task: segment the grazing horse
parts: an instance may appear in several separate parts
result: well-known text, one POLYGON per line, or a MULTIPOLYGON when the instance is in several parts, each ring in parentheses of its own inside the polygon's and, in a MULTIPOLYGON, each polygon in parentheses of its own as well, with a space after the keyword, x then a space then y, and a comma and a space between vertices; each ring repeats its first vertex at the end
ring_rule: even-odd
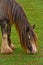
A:
POLYGON ((0 0, 0 22, 2 34, 2 42, 1 49, 1 53, 7 53, 5 54, 10 53, 12 53, 14 48, 16 47, 11 43, 10 35, 11 31, 11 28, 12 24, 15 24, 15 26, 18 32, 20 38, 20 42, 22 47, 26 53, 34 53, 32 54, 36 53, 37 49, 36 45, 37 41, 37 37, 35 31, 34 30, 34 26, 31 26, 27 19, 26 14, 25 15, 23 8, 18 4, 20 3, 18 3, 14 0, 0 0))

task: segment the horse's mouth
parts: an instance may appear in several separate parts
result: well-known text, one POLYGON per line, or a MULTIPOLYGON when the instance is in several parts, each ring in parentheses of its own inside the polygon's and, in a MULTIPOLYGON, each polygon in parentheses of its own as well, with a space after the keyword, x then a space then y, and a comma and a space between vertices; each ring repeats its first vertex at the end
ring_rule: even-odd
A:
POLYGON ((35 44, 32 44, 30 49, 28 46, 27 53, 36 54, 37 53, 37 49, 35 44))

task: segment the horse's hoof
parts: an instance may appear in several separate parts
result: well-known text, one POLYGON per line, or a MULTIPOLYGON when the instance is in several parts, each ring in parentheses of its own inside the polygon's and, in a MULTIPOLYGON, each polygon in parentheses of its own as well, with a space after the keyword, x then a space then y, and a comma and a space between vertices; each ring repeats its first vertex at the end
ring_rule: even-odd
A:
POLYGON ((15 45, 11 43, 10 48, 14 50, 16 49, 15 45))
POLYGON ((6 47, 8 48, 1 49, 1 53, 5 54, 9 54, 13 53, 13 51, 10 47, 6 47))

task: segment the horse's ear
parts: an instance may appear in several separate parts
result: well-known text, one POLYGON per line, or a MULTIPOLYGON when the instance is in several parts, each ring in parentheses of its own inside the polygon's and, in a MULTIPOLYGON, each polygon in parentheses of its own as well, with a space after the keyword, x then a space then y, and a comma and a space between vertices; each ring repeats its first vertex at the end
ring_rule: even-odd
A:
POLYGON ((34 23, 33 28, 34 30, 36 25, 34 23))

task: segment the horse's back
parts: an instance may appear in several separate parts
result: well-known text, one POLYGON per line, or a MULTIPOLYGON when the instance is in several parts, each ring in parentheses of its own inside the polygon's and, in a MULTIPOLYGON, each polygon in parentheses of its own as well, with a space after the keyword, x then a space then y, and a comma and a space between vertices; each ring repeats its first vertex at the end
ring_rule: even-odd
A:
POLYGON ((11 9, 12 1, 14 0, 0 0, 0 19, 2 19, 9 16, 7 16, 8 13, 7 12, 10 7, 11 9), (6 9, 8 10, 5 10, 6 9))

